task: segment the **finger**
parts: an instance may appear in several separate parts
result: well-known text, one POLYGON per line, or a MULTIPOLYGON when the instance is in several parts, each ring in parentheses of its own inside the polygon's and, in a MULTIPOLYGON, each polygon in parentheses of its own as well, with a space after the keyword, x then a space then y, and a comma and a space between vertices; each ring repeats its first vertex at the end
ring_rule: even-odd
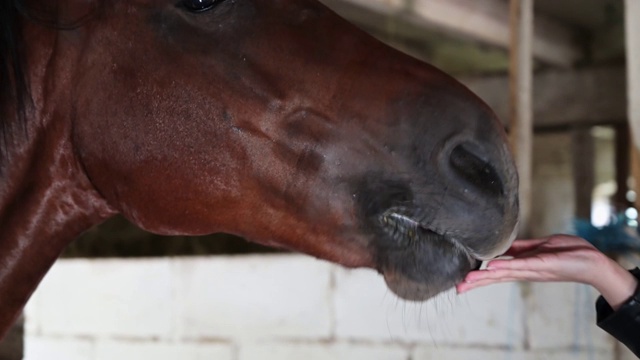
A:
POLYGON ((513 277, 513 273, 517 271, 509 269, 495 269, 493 270, 485 270, 473 271, 467 274, 463 281, 463 282, 468 283, 474 283, 487 280, 497 280, 502 279, 508 277, 513 277))
POLYGON ((474 289, 490 285, 509 282, 514 282, 519 280, 515 278, 505 277, 501 278, 485 279, 478 281, 470 283, 464 282, 456 285, 456 290, 458 294, 462 294, 474 289))
POLYGON ((506 251, 504 255, 511 256, 517 256, 523 253, 528 252, 534 250, 544 243, 548 242, 548 237, 543 239, 529 239, 515 240, 510 248, 506 251))
POLYGON ((506 278, 502 278, 500 279, 488 279, 472 283, 461 283, 456 285, 456 290, 458 294, 466 293, 471 290, 496 284, 508 282, 513 280, 506 278))
POLYGON ((503 259, 493 260, 489 262, 486 266, 487 270, 504 270, 508 269, 512 270, 535 271, 543 271, 548 270, 549 266, 550 265, 548 261, 543 261, 541 257, 535 256, 528 257, 509 259, 503 259))
POLYGON ((492 270, 476 271, 468 273, 463 282, 468 283, 474 283, 489 280, 514 279, 520 281, 553 281, 557 280, 557 276, 554 276, 551 272, 532 270, 512 269, 496 269, 492 270))
POLYGON ((463 282, 465 282, 469 283, 479 281, 484 279, 497 278, 501 275, 496 275, 496 273, 500 273, 505 271, 501 270, 476 270, 468 273, 467 274, 463 280, 463 282))

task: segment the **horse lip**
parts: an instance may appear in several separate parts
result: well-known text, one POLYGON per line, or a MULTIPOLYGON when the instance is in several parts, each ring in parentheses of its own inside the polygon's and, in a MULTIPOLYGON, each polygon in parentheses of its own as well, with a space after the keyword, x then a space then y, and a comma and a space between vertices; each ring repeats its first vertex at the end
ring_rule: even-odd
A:
POLYGON ((438 228, 432 227, 422 221, 418 220, 411 216, 404 214, 403 208, 390 208, 379 216, 379 221, 382 227, 392 238, 403 237, 404 240, 415 241, 419 240, 417 235, 418 231, 425 231, 429 233, 436 234, 441 239, 449 243, 460 252, 466 255, 470 262, 474 262, 480 259, 473 250, 445 232, 438 230, 438 228))

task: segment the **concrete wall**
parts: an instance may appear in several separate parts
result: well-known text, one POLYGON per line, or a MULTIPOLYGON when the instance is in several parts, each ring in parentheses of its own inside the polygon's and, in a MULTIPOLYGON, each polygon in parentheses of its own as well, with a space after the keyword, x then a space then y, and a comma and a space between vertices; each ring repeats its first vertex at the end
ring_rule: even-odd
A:
POLYGON ((532 214, 532 235, 537 237, 555 233, 571 232, 573 229, 574 207, 575 198, 572 175, 571 135, 567 134, 547 134, 535 136, 534 141, 533 180, 533 192, 534 196, 532 214))
MULTIPOLYGON (((537 134, 534 139, 533 188, 534 197, 532 213, 532 230, 533 236, 543 236, 555 233, 572 233, 575 210, 575 199, 572 168, 571 135, 566 133, 537 134)), ((612 129, 598 128, 593 131, 596 157, 595 162, 595 185, 615 183, 615 161, 613 135, 612 129)), ((607 196, 612 196, 616 188, 612 188, 611 193, 607 196)), ((593 200, 603 200, 594 198, 593 200)))
POLYGON ((301 255, 262 255, 249 257, 167 258, 147 260, 63 260, 58 262, 47 276, 26 309, 25 358, 30 360, 183 359, 257 360, 280 359, 492 359, 614 359, 614 342, 594 325, 593 303, 596 295, 586 287, 572 284, 497 285, 462 296, 448 293, 428 303, 415 304, 399 300, 385 288, 382 278, 371 270, 349 270, 301 255))

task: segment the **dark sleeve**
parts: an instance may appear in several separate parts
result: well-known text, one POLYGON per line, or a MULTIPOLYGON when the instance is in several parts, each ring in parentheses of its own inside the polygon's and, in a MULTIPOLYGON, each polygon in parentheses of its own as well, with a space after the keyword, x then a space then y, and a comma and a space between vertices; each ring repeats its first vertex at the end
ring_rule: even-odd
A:
MULTIPOLYGON (((632 297, 615 312, 601 295, 596 302, 597 320, 597 325, 617 339, 631 350, 634 354, 640 358, 640 285, 632 297)), ((630 272, 638 279, 640 279, 640 270, 637 268, 630 272)))

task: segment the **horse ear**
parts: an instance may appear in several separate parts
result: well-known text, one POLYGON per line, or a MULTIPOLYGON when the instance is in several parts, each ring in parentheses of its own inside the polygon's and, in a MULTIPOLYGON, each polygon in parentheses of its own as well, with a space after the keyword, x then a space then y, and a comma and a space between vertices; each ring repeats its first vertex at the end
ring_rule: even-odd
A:
POLYGON ((99 0, 25 0, 19 2, 21 12, 29 18, 60 29, 72 29, 80 26, 86 21, 96 14, 103 1, 99 0))

